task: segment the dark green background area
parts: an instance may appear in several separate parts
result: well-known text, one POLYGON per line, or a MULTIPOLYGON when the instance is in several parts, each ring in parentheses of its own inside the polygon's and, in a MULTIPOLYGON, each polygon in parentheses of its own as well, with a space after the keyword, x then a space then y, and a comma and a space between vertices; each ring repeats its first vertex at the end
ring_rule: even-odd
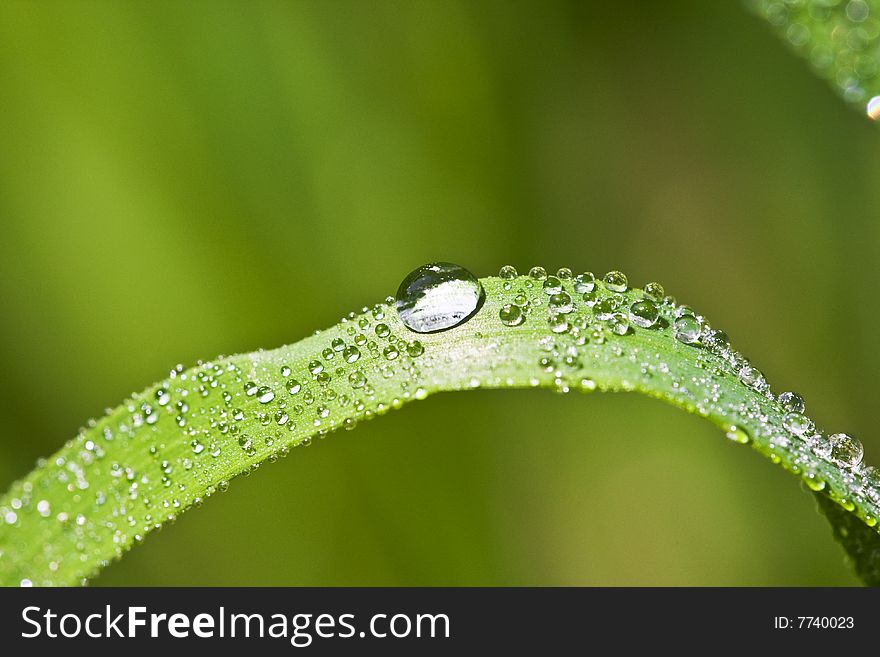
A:
MULTIPOLYGON (((880 461, 875 419, 880 351, 876 347, 880 176, 877 127, 847 107, 758 21, 736 4, 693 1, 660 3, 368 2, 4 2, 0 8, 0 409, 0 488, 23 475, 95 415, 184 362, 289 343, 393 292, 406 272, 429 260, 450 260, 487 276, 506 263, 594 270, 623 269, 635 285, 656 279, 725 330, 778 389, 798 389, 820 426, 860 436, 873 463, 880 461)), ((642 397, 482 391, 438 396, 301 449, 245 479, 156 534, 95 580, 97 584, 525 585, 609 584, 818 585, 855 583, 812 500, 792 478, 699 419, 642 397)))

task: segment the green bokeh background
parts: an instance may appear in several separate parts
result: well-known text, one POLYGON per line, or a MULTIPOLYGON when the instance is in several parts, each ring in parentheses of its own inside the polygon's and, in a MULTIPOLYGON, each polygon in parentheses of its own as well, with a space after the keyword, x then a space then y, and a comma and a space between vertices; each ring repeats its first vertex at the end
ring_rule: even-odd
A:
MULTIPOLYGON (((0 409, 0 486, 4 487, 62 444, 89 417, 160 377, 174 364, 292 342, 393 291, 405 273, 427 260, 452 260, 486 276, 503 264, 625 271, 636 285, 655 279, 727 331, 779 389, 798 389, 820 425, 862 437, 870 461, 880 460, 880 442, 874 434, 880 352, 876 346, 880 130, 841 102, 757 20, 735 3, 495 2, 4 2, 0 7, 0 409)), ((316 443, 244 480, 146 541, 95 581, 107 585, 826 585, 856 583, 813 502, 796 481, 747 449, 730 443, 708 423, 642 397, 481 391, 442 395, 316 443)))

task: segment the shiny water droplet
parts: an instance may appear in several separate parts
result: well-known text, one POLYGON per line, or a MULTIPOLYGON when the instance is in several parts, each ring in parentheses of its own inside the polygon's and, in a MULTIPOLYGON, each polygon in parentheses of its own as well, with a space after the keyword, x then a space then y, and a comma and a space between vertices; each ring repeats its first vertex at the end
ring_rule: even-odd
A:
POLYGON ((798 412, 790 412, 785 414, 782 421, 784 426, 789 432, 802 437, 813 432, 814 428, 814 423, 806 416, 798 412))
POLYGON ((625 274, 616 270, 614 271, 610 271, 606 273, 603 279, 606 288, 614 292, 622 293, 626 291, 628 286, 628 280, 625 274))
POLYGON ((385 323, 381 323, 376 325, 375 330, 376 335, 381 338, 387 338, 391 333, 390 329, 385 323))
POLYGON ((665 291, 662 285, 656 282, 650 282, 644 286, 643 292, 645 297, 656 303, 660 303, 665 297, 665 291))
POLYGON ((863 447, 860 441, 855 438, 844 433, 838 433, 830 436, 829 441, 831 449, 831 458, 840 465, 847 467, 853 467, 859 464, 862 460, 864 453, 863 447))
POLYGON ((515 304, 504 304, 499 311, 499 317, 502 323, 507 326, 517 326, 523 323, 524 319, 524 314, 521 307, 515 304))
POLYGON ((355 388, 363 388, 367 381, 366 377, 361 371, 357 370, 349 375, 348 379, 351 386, 355 388))
POLYGON ((549 295, 553 295, 559 293, 562 289, 562 284, 559 278, 555 276, 548 276, 544 281, 542 287, 545 294, 549 295))
POLYGON ((805 410, 805 403, 803 399, 799 394, 789 391, 781 393, 778 397, 778 402, 786 412, 790 412, 803 413, 805 410))
POLYGON ((651 300, 642 300, 632 304, 629 311, 630 321, 637 326, 644 328, 649 328, 655 325, 659 318, 659 311, 656 305, 651 300))
POLYGON ((298 394, 301 389, 301 385, 299 381, 295 379, 289 379, 286 384, 288 392, 292 395, 298 394))
POLYGON ((285 365, 281 369, 281 376, 285 378, 289 377, 292 372, 290 367, 285 365))
POLYGON ((404 325, 411 330, 420 333, 429 333, 446 330, 459 325, 466 321, 478 311, 484 299, 484 290, 478 279, 461 266, 449 263, 432 263, 416 269, 405 278, 398 289, 395 306, 404 325))
POLYGON ((356 346, 349 346, 345 347, 342 353, 344 360, 348 363, 354 363, 359 359, 360 355, 360 351, 356 346))
POLYGON ((156 391, 155 395, 157 402, 160 406, 166 406, 170 401, 170 395, 165 388, 160 388, 156 391))
POLYGON ((505 265, 500 268, 499 274, 499 278, 506 280, 511 280, 517 277, 518 273, 514 267, 510 265, 505 265))
POLYGON ((553 333, 560 334, 568 332, 570 328, 570 326, 564 314, 551 314, 548 318, 548 325, 553 333))
POLYGON ((573 281, 575 291, 580 294, 589 293, 593 291, 595 287, 595 275, 591 272, 584 272, 574 277, 573 281))
POLYGON ((603 320, 610 319, 611 315, 617 310, 617 305, 616 300, 610 297, 606 297, 596 302, 593 308, 595 314, 598 319, 603 320))
POLYGON ((535 266, 530 269, 529 273, 529 277, 533 279, 542 281, 547 278, 547 273, 545 268, 540 266, 535 266))
POLYGON ((257 452, 252 438, 246 435, 239 436, 238 443, 239 445, 244 452, 249 455, 253 455, 257 452))
POLYGON ((767 388, 766 380, 762 373, 756 368, 749 364, 747 364, 740 368, 738 375, 743 384, 757 391, 762 392, 767 388))
POLYGON ((406 349, 408 355, 412 358, 416 358, 424 354, 424 347, 422 343, 418 341, 413 341, 408 343, 406 349))
POLYGON ((556 276, 561 280, 570 280, 573 274, 572 270, 566 267, 562 267, 557 270, 556 276))
POLYGON ((562 314, 567 314, 572 312, 573 308, 572 300, 569 294, 565 292, 560 292, 549 297, 548 304, 548 309, 552 312, 562 314))
POLYGON ((265 404, 269 403, 273 400, 275 396, 273 391, 268 386, 263 386, 258 389, 256 393, 257 399, 260 403, 265 404))
POLYGON ((612 332, 618 335, 626 335, 630 329, 629 319, 624 313, 614 313, 608 321, 608 325, 612 332))
POLYGON ((701 332, 701 327, 699 322, 692 315, 685 315, 675 320, 673 327, 674 337, 679 341, 686 344, 694 344, 699 341, 701 332))

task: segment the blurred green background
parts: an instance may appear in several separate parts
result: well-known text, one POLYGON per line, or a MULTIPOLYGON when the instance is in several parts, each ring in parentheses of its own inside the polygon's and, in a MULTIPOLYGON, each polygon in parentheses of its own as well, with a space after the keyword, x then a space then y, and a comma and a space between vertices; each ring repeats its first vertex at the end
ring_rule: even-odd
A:
MULTIPOLYGON (((874 433, 880 352, 876 346, 880 130, 844 104, 739 4, 692 1, 658 3, 502 2, 4 2, 0 7, 0 342, 2 418, 0 425, 0 484, 4 487, 62 444, 86 419, 164 375, 176 363, 288 343, 394 291, 404 274, 427 260, 452 260, 486 276, 503 264, 625 271, 636 285, 655 279, 727 331, 779 389, 797 389, 820 425, 860 436, 872 461, 880 461, 880 443, 874 433)), ((292 453, 157 534, 95 580, 100 585, 854 585, 826 522, 796 480, 695 417, 641 397, 480 391, 436 397, 292 453)))

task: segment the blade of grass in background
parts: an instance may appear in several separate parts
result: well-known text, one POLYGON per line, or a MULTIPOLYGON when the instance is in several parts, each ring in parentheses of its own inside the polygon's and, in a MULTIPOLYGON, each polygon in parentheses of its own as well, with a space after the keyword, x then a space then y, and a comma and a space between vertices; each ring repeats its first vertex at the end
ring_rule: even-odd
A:
POLYGON ((747 4, 770 23, 784 41, 806 60, 818 75, 828 80, 839 94, 848 102, 867 114, 873 120, 880 120, 880 0, 749 0, 747 4))

